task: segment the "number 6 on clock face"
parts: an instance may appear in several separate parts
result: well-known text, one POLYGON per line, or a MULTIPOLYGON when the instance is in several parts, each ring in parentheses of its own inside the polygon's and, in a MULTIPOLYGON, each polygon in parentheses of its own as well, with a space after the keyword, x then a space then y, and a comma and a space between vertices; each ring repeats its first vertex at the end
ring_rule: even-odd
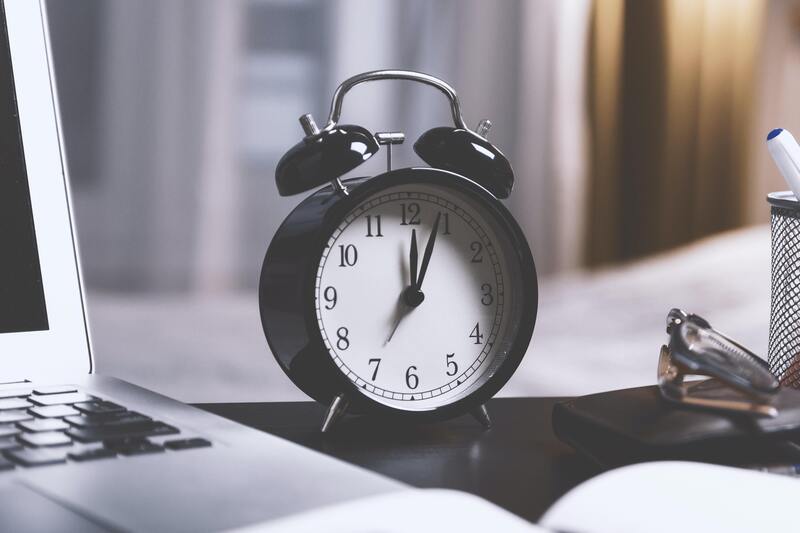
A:
POLYGON ((381 404, 408 411, 428 410, 457 400, 483 384, 504 360, 522 320, 517 290, 522 286, 522 271, 513 245, 497 216, 475 199, 452 188, 428 184, 411 184, 384 188, 367 197, 351 210, 333 231, 324 248, 316 271, 315 304, 317 323, 330 359, 361 393, 381 404))

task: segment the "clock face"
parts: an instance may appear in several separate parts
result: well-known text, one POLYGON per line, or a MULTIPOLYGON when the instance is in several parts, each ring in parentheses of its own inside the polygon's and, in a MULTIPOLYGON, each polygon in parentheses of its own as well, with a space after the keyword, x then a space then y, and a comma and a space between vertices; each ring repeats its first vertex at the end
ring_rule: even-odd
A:
POLYGON ((338 368, 365 395, 380 403, 404 410, 429 410, 461 399, 485 383, 506 358, 520 324, 520 304, 514 294, 523 271, 501 221, 484 204, 454 188, 423 184, 393 186, 369 196, 348 214, 332 234, 323 251, 317 271, 315 289, 316 316, 325 346, 338 368))

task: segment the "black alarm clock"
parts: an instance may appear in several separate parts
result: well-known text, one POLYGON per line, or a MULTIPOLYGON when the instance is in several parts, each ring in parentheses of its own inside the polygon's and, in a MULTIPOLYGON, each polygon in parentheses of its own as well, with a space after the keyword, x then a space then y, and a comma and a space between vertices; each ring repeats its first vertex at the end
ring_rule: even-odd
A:
POLYGON ((327 432, 345 411, 422 421, 439 420, 470 412, 488 428, 490 420, 484 405, 511 377, 527 350, 536 320, 538 296, 536 269, 530 249, 518 224, 499 200, 509 196, 515 179, 507 158, 486 139, 490 123, 484 119, 474 131, 465 126, 456 92, 439 78, 413 71, 387 70, 362 73, 343 82, 334 94, 328 123, 320 130, 308 114, 299 119, 307 136, 282 157, 275 171, 279 194, 292 195, 318 188, 286 217, 267 250, 260 277, 259 302, 263 329, 274 357, 293 383, 312 398, 330 406, 321 429, 327 432), (455 127, 436 127, 421 135, 413 149, 430 167, 391 169, 391 148, 405 139, 402 133, 371 133, 361 126, 338 124, 344 95, 358 83, 385 79, 415 81, 435 87, 448 96, 455 127), (385 144, 389 170, 376 176, 344 180, 340 177, 377 153, 385 144))

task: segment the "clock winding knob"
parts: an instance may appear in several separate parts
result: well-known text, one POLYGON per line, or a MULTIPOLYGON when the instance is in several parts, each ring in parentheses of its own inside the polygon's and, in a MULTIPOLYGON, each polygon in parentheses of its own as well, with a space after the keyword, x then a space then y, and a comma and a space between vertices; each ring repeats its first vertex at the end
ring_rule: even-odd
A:
POLYGON ((302 128, 306 136, 310 136, 317 135, 320 131, 311 113, 303 114, 299 119, 302 128))
POLYGON ((475 131, 477 134, 485 139, 488 137, 488 133, 492 126, 492 122, 488 119, 482 119, 478 124, 475 131))

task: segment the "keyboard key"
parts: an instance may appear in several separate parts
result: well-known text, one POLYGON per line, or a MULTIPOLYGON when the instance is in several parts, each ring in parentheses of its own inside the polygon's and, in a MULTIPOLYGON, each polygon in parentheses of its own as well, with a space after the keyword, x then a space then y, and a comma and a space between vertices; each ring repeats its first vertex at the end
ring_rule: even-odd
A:
POLYGON ((127 411, 124 407, 109 401, 98 400, 98 401, 77 403, 73 405, 73 407, 84 413, 91 414, 104 414, 117 413, 127 411))
POLYGON ((5 437, 0 439, 0 451, 11 450, 20 448, 23 446, 19 442, 15 437, 5 437))
POLYGON ((65 462, 67 453, 66 449, 60 448, 41 448, 31 449, 22 449, 6 452, 6 457, 16 463, 25 466, 37 466, 61 463, 65 462))
POLYGON ((18 427, 26 431, 31 432, 60 431, 69 428, 69 425, 61 419, 55 418, 45 418, 43 419, 35 419, 18 423, 18 427))
POLYGON ((103 444, 107 449, 116 450, 122 448, 141 445, 143 443, 152 443, 146 437, 127 436, 129 437, 122 437, 106 439, 103 444))
POLYGON ((31 407, 31 403, 23 398, 8 398, 6 399, 0 399, 0 411, 7 410, 21 409, 25 409, 31 407))
MULTIPOLYGON (((41 418, 60 418, 68 416, 77 415, 78 411, 67 405, 53 405, 49 406, 36 407, 29 409, 29 412, 41 418)), ((3 412, 0 412, 0 421, 2 421, 2 416, 3 412)))
POLYGON ((163 423, 153 421, 144 423, 128 424, 109 426, 83 427, 73 427, 66 431, 67 435, 80 442, 86 443, 102 441, 126 437, 143 437, 165 435, 179 433, 178 429, 163 423))
POLYGON ((29 397, 30 401, 38 405, 47 406, 51 405, 70 404, 81 402, 86 402, 94 400, 96 398, 83 393, 76 392, 74 393, 44 395, 34 395, 29 397))
POLYGON ((177 439, 164 442, 165 447, 172 450, 182 450, 194 448, 208 447, 212 445, 211 442, 203 438, 190 438, 188 439, 177 439))
POLYGON ((14 436, 20 433, 22 431, 18 427, 12 424, 5 424, 0 426, 0 438, 10 436, 14 436))
POLYGON ((34 394, 39 395, 48 395, 55 394, 70 393, 77 392, 77 387, 73 385, 57 385, 51 386, 36 387, 33 391, 34 394))
POLYGON ((12 462, 0 455, 0 471, 9 470, 10 470, 16 467, 15 466, 12 462))
POLYGON ((71 459, 79 462, 83 462, 114 457, 118 454, 113 450, 105 448, 95 448, 76 452, 70 452, 67 456, 71 459))
POLYGON ((33 417, 29 412, 22 410, 14 410, 12 411, 0 411, 0 424, 11 423, 23 421, 32 419, 33 417))
POLYGON ((25 389, 14 389, 0 390, 0 399, 13 398, 18 398, 18 397, 22 398, 26 397, 31 394, 32 390, 29 388, 25 389))
POLYGON ((129 438, 113 439, 104 442, 106 448, 114 451, 123 455, 138 455, 152 453, 164 452, 164 447, 153 443, 145 438, 129 438))
POLYGON ((100 415, 80 415, 67 417, 65 420, 72 425, 82 427, 87 427, 108 426, 130 424, 152 422, 151 418, 132 411, 127 411, 120 413, 112 413, 100 415))
POLYGON ((67 435, 62 432, 53 431, 51 432, 29 433, 24 433, 18 437, 19 441, 29 446, 36 447, 62 446, 71 445, 72 441, 67 435))

